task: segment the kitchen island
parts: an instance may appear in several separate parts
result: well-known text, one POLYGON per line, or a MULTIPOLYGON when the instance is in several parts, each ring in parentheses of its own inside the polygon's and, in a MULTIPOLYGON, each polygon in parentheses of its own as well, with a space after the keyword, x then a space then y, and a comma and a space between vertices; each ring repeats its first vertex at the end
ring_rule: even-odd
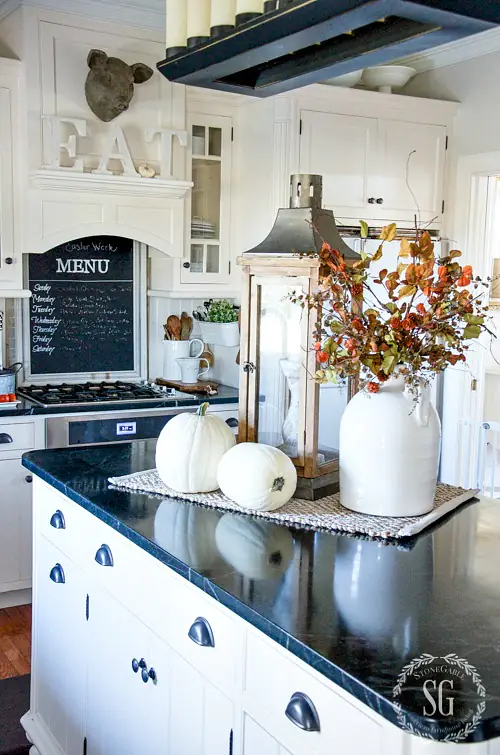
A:
MULTIPOLYGON (((414 540, 392 543, 284 528, 267 522, 168 499, 112 488, 107 478, 154 467, 154 440, 113 446, 28 452, 22 464, 34 474, 34 624, 31 708, 22 723, 40 755, 140 755, 242 755, 338 755, 454 752, 496 755, 500 752, 500 585, 496 571, 500 550, 500 509, 486 498, 469 504, 414 540), (393 707, 393 690, 405 663, 424 653, 439 657, 454 653, 477 669, 484 683, 486 710, 465 745, 432 742, 404 731, 409 720, 418 730, 419 716, 409 703, 402 720, 393 707)), ((439 721, 432 731, 439 737, 439 721)))

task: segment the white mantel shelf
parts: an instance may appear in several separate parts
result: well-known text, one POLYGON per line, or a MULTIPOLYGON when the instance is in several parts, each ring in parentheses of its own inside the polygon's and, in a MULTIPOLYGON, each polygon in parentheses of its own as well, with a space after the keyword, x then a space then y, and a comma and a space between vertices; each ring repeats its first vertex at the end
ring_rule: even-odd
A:
POLYGON ((134 177, 122 175, 104 175, 66 170, 56 170, 44 169, 32 174, 32 182, 36 188, 47 190, 60 190, 83 191, 95 193, 133 196, 180 199, 184 197, 193 186, 192 182, 173 179, 151 178, 134 177))

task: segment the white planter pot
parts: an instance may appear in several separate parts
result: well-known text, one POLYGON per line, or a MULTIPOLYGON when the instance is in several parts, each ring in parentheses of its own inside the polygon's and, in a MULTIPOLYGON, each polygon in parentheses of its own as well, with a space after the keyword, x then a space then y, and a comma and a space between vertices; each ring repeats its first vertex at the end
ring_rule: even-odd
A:
POLYGON ((240 342, 240 336, 238 322, 228 323, 222 323, 200 322, 201 337, 206 344, 233 347, 239 346, 240 342))
POLYGON ((441 434, 439 416, 430 401, 428 388, 423 388, 416 406, 413 396, 406 391, 402 378, 394 378, 387 382, 376 395, 363 391, 355 395, 346 408, 341 418, 339 444, 340 464, 340 493, 342 505, 357 512, 383 516, 415 516, 424 514, 432 510, 437 478, 441 434))

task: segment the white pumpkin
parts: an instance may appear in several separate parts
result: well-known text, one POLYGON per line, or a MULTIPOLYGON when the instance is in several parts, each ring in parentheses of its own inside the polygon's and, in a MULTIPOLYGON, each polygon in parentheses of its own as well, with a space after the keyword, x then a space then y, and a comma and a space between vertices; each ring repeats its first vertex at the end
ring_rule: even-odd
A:
POLYGON ((219 486, 224 494, 243 508, 258 511, 272 511, 279 508, 289 501, 297 487, 297 473, 294 465, 288 456, 276 447, 255 443, 241 443, 228 451, 220 461, 217 474, 219 486))
POLYGON ((167 486, 178 492, 185 493, 209 492, 218 489, 217 472, 219 462, 223 456, 235 443, 234 434, 225 422, 215 414, 206 414, 209 404, 204 402, 195 413, 186 412, 175 416, 164 426, 157 441, 156 452, 156 467, 161 478, 167 486))
POLYGON ((293 539, 289 530, 285 527, 276 525, 270 522, 260 521, 239 515, 225 514, 219 521, 215 534, 216 544, 221 555, 240 574, 250 579, 271 579, 285 572, 292 558, 293 552, 293 539))
POLYGON ((156 543, 189 566, 197 570, 204 570, 209 568, 219 559, 221 561, 215 539, 216 528, 222 515, 218 511, 204 509, 187 503, 167 500, 161 503, 156 512, 154 522, 154 538, 156 543))

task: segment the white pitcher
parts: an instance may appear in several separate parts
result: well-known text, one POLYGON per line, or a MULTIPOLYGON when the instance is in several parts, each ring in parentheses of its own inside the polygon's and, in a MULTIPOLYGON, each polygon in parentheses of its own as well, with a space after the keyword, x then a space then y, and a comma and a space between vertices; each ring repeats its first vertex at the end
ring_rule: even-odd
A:
POLYGON ((195 338, 188 341, 174 341, 164 340, 163 378, 168 380, 181 381, 181 371, 177 362, 177 358, 200 357, 205 348, 202 339, 195 338))
POLYGON ((422 386, 417 403, 412 395, 406 391, 403 377, 395 377, 386 382, 375 395, 362 390, 349 402, 342 416, 339 435, 340 496, 342 505, 357 512, 382 516, 417 516, 429 512, 433 507, 437 479, 441 432, 438 414, 430 402, 430 388, 422 386))

